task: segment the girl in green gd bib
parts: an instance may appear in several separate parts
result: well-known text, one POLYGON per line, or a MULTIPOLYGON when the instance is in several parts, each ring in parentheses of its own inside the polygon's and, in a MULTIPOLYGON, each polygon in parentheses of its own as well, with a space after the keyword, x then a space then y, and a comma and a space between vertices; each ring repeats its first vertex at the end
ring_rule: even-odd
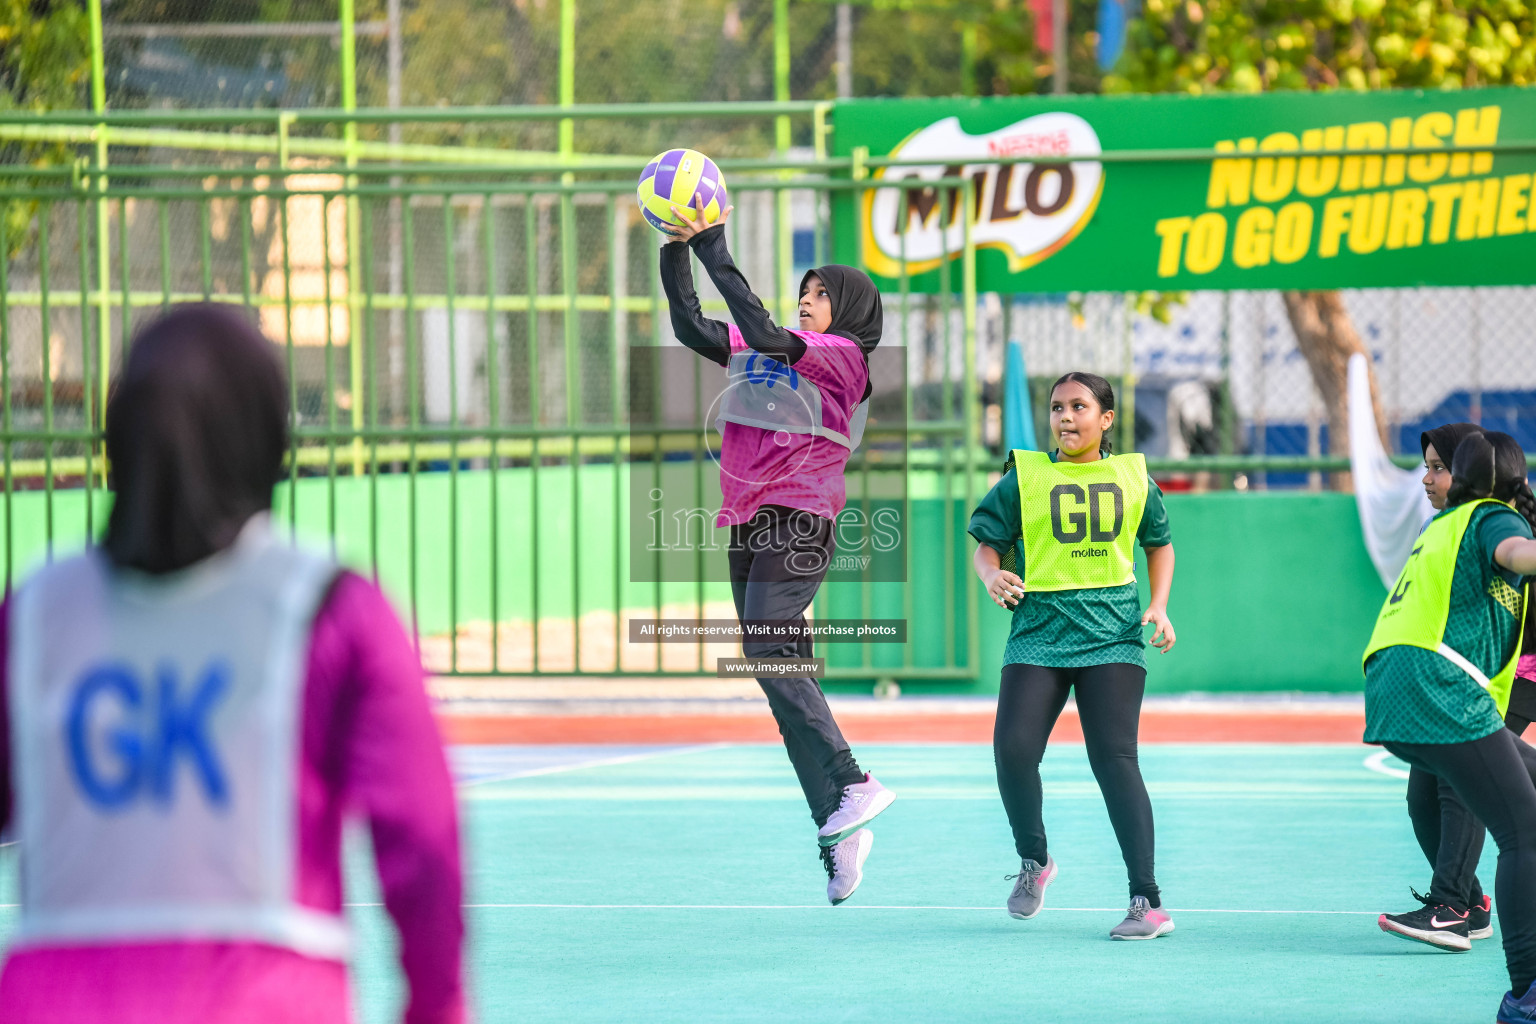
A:
POLYGON ((1446 781, 1469 810, 1487 826, 1499 848, 1495 890, 1511 987, 1499 1007, 1496 1020, 1510 1024, 1536 1023, 1536 834, 1536 785, 1521 754, 1524 743, 1503 722, 1518 659, 1527 577, 1536 575, 1536 545, 1529 523, 1506 502, 1531 506, 1525 454, 1507 434, 1469 435, 1456 446, 1446 507, 1426 526, 1384 604, 1362 660, 1365 675, 1366 743, 1379 743, 1401 759, 1446 781))
POLYGON ((994 603, 1013 610, 994 731, 994 750, 999 788, 1022 864, 1007 904, 1011 916, 1027 920, 1038 914, 1057 867, 1046 846, 1039 767, 1049 735, 1070 693, 1074 691, 1090 764, 1101 789, 1128 870, 1131 900, 1128 916, 1110 932, 1114 939, 1151 939, 1174 930, 1154 877, 1154 827, 1150 802, 1138 765, 1137 734, 1145 681, 1143 625, 1156 624, 1152 644, 1167 652, 1176 638, 1166 612, 1175 556, 1160 489, 1149 478, 1141 455, 1112 456, 1107 434, 1115 420, 1114 394, 1104 377, 1072 371, 1055 382, 1050 399, 1050 425, 1059 450, 1054 453, 1013 451, 1001 479, 972 514, 968 532, 979 542, 973 564, 994 603), (1134 546, 1138 541, 1146 552, 1152 601, 1143 613, 1134 576, 1134 546))

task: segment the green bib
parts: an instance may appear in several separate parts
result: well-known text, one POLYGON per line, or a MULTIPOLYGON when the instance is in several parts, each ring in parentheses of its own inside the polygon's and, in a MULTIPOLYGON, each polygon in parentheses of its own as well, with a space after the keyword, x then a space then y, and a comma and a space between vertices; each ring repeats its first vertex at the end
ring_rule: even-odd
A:
POLYGON ((1114 587, 1134 582, 1134 545, 1147 500, 1148 482, 1144 457, 1138 454, 1110 456, 1091 463, 1052 462, 1046 452, 1014 451, 1014 460, 1019 489, 1025 562, 1024 585, 1026 591, 1058 591, 1114 587))
MULTIPOLYGON (((1373 653, 1391 646, 1415 646, 1440 654, 1490 692, 1501 716, 1506 714, 1520 650, 1519 632, 1512 653, 1501 670, 1490 680, 1473 662, 1443 642, 1450 613, 1453 577, 1461 546, 1475 510, 1483 504, 1502 504, 1489 498, 1459 505, 1450 513, 1434 519, 1421 535, 1382 608, 1362 660, 1362 669, 1373 653)), ((1523 620, 1524 598, 1517 594, 1516 617, 1523 620)))

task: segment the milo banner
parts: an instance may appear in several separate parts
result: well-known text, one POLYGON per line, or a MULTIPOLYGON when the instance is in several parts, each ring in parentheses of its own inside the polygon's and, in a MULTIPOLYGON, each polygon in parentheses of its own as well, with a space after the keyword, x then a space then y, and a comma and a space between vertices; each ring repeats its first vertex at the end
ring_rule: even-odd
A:
MULTIPOLYGON (((970 209, 979 290, 1007 292, 1199 289, 1321 289, 1380 286, 1536 284, 1536 151, 1433 152, 1449 148, 1536 143, 1536 90, 1501 88, 1453 92, 1285 93, 1246 96, 1024 97, 977 100, 856 100, 837 103, 833 139, 838 156, 866 147, 869 156, 925 162, 873 170, 868 183, 959 178, 974 182, 970 209), (1146 159, 1004 164, 971 162, 1008 157, 1097 155, 1139 150, 1146 159), (1218 151, 1217 159, 1166 159, 1175 150, 1218 151), (1429 150, 1423 153, 1383 155, 1391 149, 1429 150)), ((958 188, 928 186, 839 193, 834 224, 838 256, 894 283, 904 259, 915 290, 938 290, 941 265, 964 251, 964 216, 958 188)))

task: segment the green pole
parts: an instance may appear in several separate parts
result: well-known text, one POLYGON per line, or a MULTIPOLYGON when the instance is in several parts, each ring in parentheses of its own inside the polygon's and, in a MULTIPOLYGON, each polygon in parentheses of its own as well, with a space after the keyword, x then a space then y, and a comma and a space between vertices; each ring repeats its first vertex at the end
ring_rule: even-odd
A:
MULTIPOLYGON (((1217 422, 1219 453, 1223 455, 1232 455, 1236 446, 1236 422, 1233 401, 1231 365, 1231 291, 1223 291, 1222 296, 1222 320, 1219 351, 1221 376, 1218 397, 1220 405, 1217 422)), ((1223 483, 1223 487, 1231 487, 1234 479, 1228 476, 1223 483)))
MULTIPOLYGON (((341 29, 340 50, 340 67, 343 110, 349 112, 357 110, 356 70, 355 0, 339 0, 341 29)), ((356 121, 347 121, 344 125, 344 139, 349 147, 357 142, 356 121)), ((347 158, 348 166, 356 166, 356 154, 349 154, 347 158)))
MULTIPOLYGON (((790 49, 788 0, 774 0, 774 85, 776 102, 787 102, 790 98, 790 49)), ((780 150, 787 149, 790 143, 790 118, 782 115, 776 119, 777 145, 780 150)))
POLYGON ((969 98, 978 94, 976 71, 978 36, 977 24, 968 22, 962 26, 961 35, 961 93, 969 98))
POLYGON ((1123 365, 1120 404, 1120 451, 1129 453, 1135 450, 1135 394, 1136 380, 1134 363, 1133 322, 1136 310, 1136 294, 1127 292, 1124 297, 1123 346, 1123 365))
MULTIPOLYGON (((361 329, 362 307, 360 264, 360 205, 355 193, 346 199, 347 235, 349 386, 351 394, 351 426, 359 432, 365 424, 363 337, 365 332, 361 329)), ((343 110, 350 112, 357 110, 355 0, 340 0, 341 43, 340 48, 340 67, 343 110)), ((358 162, 356 121, 346 121, 343 127, 347 168, 355 168, 358 162)), ((364 471, 364 451, 361 436, 353 439, 353 476, 361 476, 364 471)), ((347 181, 349 189, 357 187, 357 177, 349 174, 347 181)))
MULTIPOLYGON (((575 50, 575 0, 561 0, 559 71, 559 102, 562 107, 574 106, 575 50)), ((572 157, 574 150, 574 121, 568 117, 560 120, 558 147, 563 160, 572 157)))
MULTIPOLYGON (((98 407, 101 429, 105 429, 106 406, 110 382, 110 357, 111 347, 110 302, 109 213, 106 195, 108 183, 105 173, 108 162, 108 129, 103 123, 96 126, 96 160, 98 168, 98 195, 95 205, 97 243, 97 326, 99 394, 98 407)), ((92 110, 99 114, 106 110, 102 0, 90 0, 91 69, 92 110)), ((126 231, 126 215, 122 229, 126 231)), ((103 474, 106 469, 103 459, 103 474)))
MULTIPOLYGON (((776 262, 782 276, 776 287, 781 322, 788 322, 796 297, 792 295, 792 231, 789 191, 780 188, 775 195, 776 209, 778 257, 776 262)), ((790 101, 790 67, 789 0, 774 0, 774 85, 776 102, 790 101)), ((781 115, 776 118, 776 147, 781 158, 787 157, 791 142, 791 124, 789 116, 781 115)), ((781 177, 789 176, 784 172, 780 172, 781 177)))
MULTIPOLYGON (((962 291, 963 309, 963 396, 962 405, 964 458, 963 515, 974 506, 977 481, 976 453, 980 442, 978 413, 976 406, 978 387, 976 364, 978 287, 976 262, 977 248, 974 234, 975 198, 976 182, 968 180, 963 191, 962 291)), ((977 589, 974 585, 966 585, 967 668, 974 677, 979 675, 979 632, 977 589)), ((953 509, 946 501, 945 514, 947 520, 955 514, 953 509)))

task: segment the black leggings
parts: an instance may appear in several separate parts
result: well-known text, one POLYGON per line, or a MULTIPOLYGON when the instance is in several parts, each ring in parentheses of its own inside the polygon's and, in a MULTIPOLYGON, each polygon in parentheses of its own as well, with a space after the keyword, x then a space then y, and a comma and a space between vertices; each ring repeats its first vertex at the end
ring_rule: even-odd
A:
MULTIPOLYGON (((1406 794, 1409 814, 1417 842, 1434 870, 1428 897, 1461 912, 1481 902, 1485 890, 1475 872, 1483 850, 1486 831, 1484 825, 1465 806, 1448 783, 1422 768, 1410 765, 1406 794)), ((1522 678, 1517 679, 1509 710, 1505 717, 1506 726, 1517 736, 1521 736, 1531 721, 1520 712, 1531 711, 1536 695, 1536 684, 1522 678)), ((1532 777, 1536 779, 1536 749, 1520 743, 1518 748, 1532 777)))
MULTIPOLYGON (((731 527, 728 556, 735 607, 741 622, 805 624, 804 614, 828 570, 836 546, 832 521, 805 511, 779 506, 762 506, 748 523, 731 527)), ((758 679, 778 725, 786 750, 818 828, 838 809, 843 787, 863 781, 864 776, 832 715, 823 692, 814 678, 769 676, 758 679)), ((743 655, 750 658, 812 658, 814 645, 809 641, 748 640, 743 641, 743 655)))
POLYGON ((1530 748, 1509 729, 1502 729, 1476 741, 1447 744, 1383 744, 1389 751, 1414 766, 1444 780, 1475 817, 1485 823, 1500 848, 1495 887, 1511 989, 1519 998, 1536 978, 1536 781, 1530 771, 1536 760, 1528 752, 1530 748))
POLYGON ((1056 668, 1014 664, 1003 667, 994 737, 994 752, 1000 793, 1013 832, 1018 856, 1045 864, 1048 851, 1042 815, 1042 790, 1039 767, 1051 732, 1070 692, 1074 690, 1090 764, 1101 791, 1128 870, 1130 896, 1145 896, 1154 907, 1160 906, 1160 893, 1154 877, 1154 825, 1150 802, 1139 768, 1137 741, 1139 716, 1145 685, 1145 668, 1124 663, 1078 668, 1056 668))
POLYGON ((1406 795, 1409 814, 1416 840, 1433 868, 1428 898, 1462 912, 1481 901, 1485 889, 1474 872, 1484 846, 1485 828, 1460 800, 1448 782, 1426 770, 1410 764, 1406 795))

